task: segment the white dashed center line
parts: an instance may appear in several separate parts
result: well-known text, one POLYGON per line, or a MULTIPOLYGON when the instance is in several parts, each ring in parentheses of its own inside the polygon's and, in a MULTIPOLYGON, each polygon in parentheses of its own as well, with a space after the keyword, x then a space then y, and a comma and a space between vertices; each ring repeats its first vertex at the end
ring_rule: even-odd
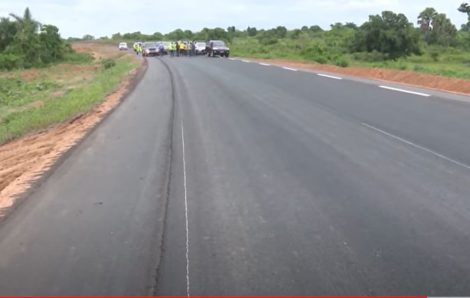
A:
POLYGON ((297 69, 288 67, 281 67, 284 69, 292 71, 299 71, 297 69))
POLYGON ((401 92, 405 93, 412 94, 425 97, 430 97, 431 95, 423 93, 402 89, 386 86, 378 86, 381 88, 389 90, 401 92))
POLYGON ((330 75, 318 73, 317 75, 323 77, 334 79, 338 80, 342 80, 342 78, 340 77, 330 75))

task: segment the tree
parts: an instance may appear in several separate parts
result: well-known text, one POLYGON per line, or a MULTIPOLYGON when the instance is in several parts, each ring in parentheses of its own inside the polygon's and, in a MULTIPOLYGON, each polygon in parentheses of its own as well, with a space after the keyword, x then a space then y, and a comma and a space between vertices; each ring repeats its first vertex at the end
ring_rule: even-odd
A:
POLYGON ((159 41, 164 39, 164 35, 163 34, 159 32, 156 32, 152 34, 150 38, 151 39, 155 41, 159 41))
POLYGON ((457 30, 448 17, 444 14, 440 14, 433 8, 429 7, 422 11, 418 17, 418 23, 420 26, 420 30, 422 33, 425 41, 429 44, 433 44, 447 46, 455 42, 457 30))
POLYGON ((352 48, 356 51, 365 51, 369 52, 376 51, 384 54, 391 59, 395 59, 399 57, 420 53, 419 44, 419 37, 413 27, 404 14, 396 14, 390 11, 385 11, 378 15, 373 15, 369 16, 369 20, 362 25, 356 33, 354 42, 352 48))
POLYGON ((445 46, 449 46, 455 43, 457 32, 456 28, 451 21, 446 15, 441 13, 435 16, 432 22, 432 28, 429 43, 434 44, 445 46))
POLYGON ((316 25, 312 26, 310 26, 309 30, 312 32, 316 33, 317 32, 322 32, 323 30, 320 26, 316 25))
POLYGON ((248 36, 252 36, 250 37, 256 36, 258 32, 257 33, 257 28, 255 27, 248 27, 247 30, 248 36))
POLYGON ((279 26, 274 29, 275 33, 275 35, 279 38, 285 38, 287 34, 287 30, 286 27, 282 26, 279 26))
POLYGON ((117 33, 113 34, 111 38, 114 40, 121 40, 122 38, 121 34, 120 33, 117 33))
POLYGON ((420 30, 425 34, 429 33, 432 29, 432 21, 438 14, 436 10, 434 8, 428 7, 419 14, 418 19, 418 25, 420 25, 420 30))
POLYGON ((331 30, 340 29, 341 29, 345 26, 340 22, 336 22, 336 23, 330 25, 331 30))
POLYGON ((170 40, 176 40, 176 41, 184 39, 184 35, 185 37, 183 30, 179 29, 177 29, 167 34, 166 37, 170 40))
POLYGON ((463 25, 462 26, 461 30, 464 31, 470 31, 470 5, 467 3, 462 3, 458 9, 458 11, 462 12, 463 13, 467 14, 467 23, 463 25))
POLYGON ((56 26, 50 25, 41 25, 41 31, 39 35, 40 45, 40 55, 41 63, 50 63, 62 59, 64 55, 64 44, 59 34, 59 30, 56 26))
POLYGON ((193 39, 194 34, 193 33, 191 30, 186 30, 182 33, 184 33, 184 39, 188 39, 189 40, 193 39))
POLYGON ((2 17, 0 20, 0 52, 2 52, 12 43, 17 32, 17 28, 15 23, 11 21, 7 18, 2 17))
POLYGON ((95 38, 95 37, 89 34, 87 34, 83 36, 82 39, 82 40, 86 40, 86 41, 90 40, 94 40, 95 38))
POLYGON ((351 22, 346 22, 348 23, 345 23, 344 27, 356 30, 357 28, 358 30, 358 27, 355 23, 351 22))
POLYGON ((15 20, 16 28, 16 33, 12 42, 11 45, 12 52, 17 53, 24 56, 23 58, 25 67, 29 67, 40 62, 39 49, 38 32, 40 23, 33 19, 29 8, 26 8, 22 17, 15 14, 9 14, 15 20))

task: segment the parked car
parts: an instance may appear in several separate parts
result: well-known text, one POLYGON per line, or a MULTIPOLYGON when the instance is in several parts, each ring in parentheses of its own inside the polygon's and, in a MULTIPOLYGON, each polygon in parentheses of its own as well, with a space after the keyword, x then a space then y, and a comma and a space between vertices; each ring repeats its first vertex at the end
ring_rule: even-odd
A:
POLYGON ((195 44, 195 49, 196 55, 205 55, 206 53, 206 49, 207 45, 206 42, 198 41, 196 41, 195 44))
POLYGON ((221 56, 222 57, 229 57, 230 53, 230 49, 226 46, 224 41, 218 40, 211 40, 207 42, 207 44, 206 51, 209 57, 221 56))
POLYGON ((159 54, 158 47, 157 43, 153 42, 144 42, 143 45, 143 56, 146 57, 152 56, 156 56, 159 54))
POLYGON ((118 47, 120 51, 124 50, 128 50, 128 44, 125 42, 121 42, 118 47))

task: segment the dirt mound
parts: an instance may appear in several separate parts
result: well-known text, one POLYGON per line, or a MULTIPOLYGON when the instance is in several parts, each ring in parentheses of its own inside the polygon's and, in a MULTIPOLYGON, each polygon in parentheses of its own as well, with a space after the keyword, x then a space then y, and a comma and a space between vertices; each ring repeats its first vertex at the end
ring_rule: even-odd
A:
POLYGON ((118 50, 117 45, 95 42, 76 42, 72 43, 72 47, 75 51, 83 53, 91 53, 95 59, 99 60, 109 58, 116 58, 129 53, 130 52, 122 52, 118 50))
POLYGON ((376 68, 349 67, 345 68, 332 65, 327 65, 308 63, 279 59, 254 59, 257 61, 267 62, 290 67, 312 70, 313 71, 324 71, 373 79, 397 82, 412 85, 434 89, 469 95, 470 93, 470 80, 456 78, 452 78, 429 74, 420 73, 411 71, 376 68))

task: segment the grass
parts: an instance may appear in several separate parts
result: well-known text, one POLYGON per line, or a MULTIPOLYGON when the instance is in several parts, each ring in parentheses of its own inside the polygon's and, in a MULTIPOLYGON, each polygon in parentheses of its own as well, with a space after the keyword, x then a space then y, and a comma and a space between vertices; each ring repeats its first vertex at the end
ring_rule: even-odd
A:
POLYGON ((93 61, 80 54, 75 56, 71 64, 56 65, 45 69, 39 69, 32 78, 23 78, 26 71, 6 72, 0 73, 0 144, 26 134, 72 118, 78 114, 89 111, 93 106, 103 101, 106 95, 115 88, 126 74, 137 66, 137 62, 129 56, 123 56, 113 60, 115 65, 109 66, 109 60, 106 67, 99 61, 93 61))
POLYGON ((349 54, 340 46, 335 46, 322 39, 308 39, 302 40, 280 39, 277 43, 273 44, 263 45, 255 38, 235 38, 230 45, 233 56, 254 58, 277 59, 285 59, 303 62, 337 65, 343 67, 353 66, 358 67, 373 67, 413 71, 421 73, 425 73, 457 78, 470 79, 470 52, 462 49, 440 47, 442 48, 424 47, 423 55, 414 55, 406 58, 402 58, 395 60, 385 60, 375 57, 377 61, 361 59, 361 56, 368 56, 374 58, 373 55, 361 55, 349 54))
POLYGON ((405 70, 438 75, 465 79, 470 79, 470 52, 448 48, 443 50, 437 57, 432 57, 431 51, 428 51, 419 56, 414 55, 406 58, 402 58, 395 61, 388 61, 370 62, 355 60, 350 57, 351 63, 352 66, 367 67, 374 67, 394 69, 405 70))

